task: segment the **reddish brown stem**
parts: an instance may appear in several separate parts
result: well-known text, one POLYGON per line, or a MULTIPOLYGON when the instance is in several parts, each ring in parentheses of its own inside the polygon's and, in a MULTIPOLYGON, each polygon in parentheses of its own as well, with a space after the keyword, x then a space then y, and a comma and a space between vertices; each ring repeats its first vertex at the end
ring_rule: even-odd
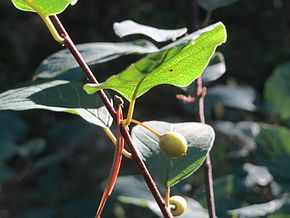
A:
POLYGON ((121 126, 123 119, 122 106, 123 102, 119 101, 117 107, 117 144, 116 142, 114 157, 110 174, 107 187, 105 189, 100 202, 95 218, 100 218, 103 210, 105 206, 106 202, 112 191, 115 185, 119 172, 122 161, 122 152, 124 148, 124 140, 120 132, 120 124, 121 126))
MULTIPOLYGON (((139 171, 142 175, 148 187, 156 201, 159 206, 162 213, 165 218, 172 218, 171 214, 155 184, 149 172, 137 150, 133 144, 131 137, 127 129, 121 126, 120 130, 121 134, 129 148, 132 154, 132 159, 136 165, 139 171)), ((81 67, 89 79, 91 83, 99 84, 97 80, 90 69, 78 50, 75 45, 70 38, 62 24, 56 15, 52 15, 51 19, 54 24, 56 28, 64 39, 65 44, 81 67)), ((96 92, 100 97, 116 123, 117 118, 115 109, 103 90, 96 92)))
MULTIPOLYGON (((212 166, 211 162, 210 153, 208 153, 207 157, 206 155, 206 160, 204 164, 205 178, 206 188, 207 200, 209 215, 210 218, 216 218, 215 203, 212 173, 212 166)), ((207 88, 203 87, 202 81, 202 77, 199 77, 196 82, 196 97, 198 100, 198 111, 197 111, 199 119, 200 122, 205 124, 204 105, 204 99, 206 95, 206 89, 207 88)))

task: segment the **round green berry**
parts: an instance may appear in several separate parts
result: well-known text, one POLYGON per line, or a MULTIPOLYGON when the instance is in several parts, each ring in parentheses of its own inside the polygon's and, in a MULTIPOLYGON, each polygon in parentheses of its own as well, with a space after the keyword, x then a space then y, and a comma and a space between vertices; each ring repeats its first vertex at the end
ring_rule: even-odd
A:
POLYGON ((160 149, 171 158, 177 158, 182 156, 186 154, 188 145, 187 146, 187 142, 184 136, 179 133, 170 131, 160 137, 159 142, 160 149))
POLYGON ((187 203, 185 199, 183 197, 179 196, 173 196, 169 198, 170 209, 173 216, 179 216, 183 214, 187 208, 187 203))

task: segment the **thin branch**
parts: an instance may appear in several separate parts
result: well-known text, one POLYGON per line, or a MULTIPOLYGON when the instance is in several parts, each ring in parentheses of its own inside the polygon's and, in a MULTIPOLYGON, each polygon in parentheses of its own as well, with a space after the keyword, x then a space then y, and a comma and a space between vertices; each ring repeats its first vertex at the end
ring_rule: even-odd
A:
MULTIPOLYGON (((135 163, 139 171, 142 175, 148 187, 160 208, 162 213, 165 218, 173 218, 161 195, 157 188, 155 183, 145 165, 142 159, 134 145, 133 145, 131 137, 129 133, 128 128, 120 127, 120 131, 124 139, 130 150, 132 155, 132 159, 135 163)), ((52 15, 51 19, 54 24, 62 37, 64 37, 65 44, 81 67, 86 74, 91 83, 99 84, 97 80, 90 69, 78 50, 75 45, 70 38, 62 24, 56 15, 52 15)), ((103 90, 96 92, 100 97, 116 123, 117 118, 116 116, 116 112, 111 102, 103 90)))
MULTIPOLYGON (((206 155, 206 160, 204 164, 205 177, 206 189, 207 200, 209 215, 210 218, 216 218, 215 201, 213 183, 212 171, 212 167, 210 153, 208 153, 207 157, 206 155)), ((204 105, 204 99, 206 95, 206 89, 203 85, 202 81, 202 77, 200 76, 196 81, 195 97, 194 95, 195 100, 194 104, 198 104, 198 109, 196 112, 198 116, 200 122, 205 124, 204 105)), ((196 30, 200 27, 200 23, 199 19, 198 14, 199 9, 197 0, 193 0, 192 4, 194 13, 196 14, 195 19, 197 19, 193 21, 195 30, 196 30)), ((209 23, 212 13, 213 12, 209 11, 206 16, 204 21, 202 25, 205 26, 209 23)))
MULTIPOLYGON (((204 163, 205 178, 206 188, 207 202, 208 206, 209 216, 211 218, 216 218, 215 201, 213 183, 212 171, 212 167, 210 153, 206 156, 206 160, 204 163)), ((198 100, 198 112, 199 120, 200 122, 205 124, 204 105, 204 99, 206 95, 206 89, 207 88, 203 87, 202 81, 202 77, 197 78, 196 87, 196 92, 198 100)))

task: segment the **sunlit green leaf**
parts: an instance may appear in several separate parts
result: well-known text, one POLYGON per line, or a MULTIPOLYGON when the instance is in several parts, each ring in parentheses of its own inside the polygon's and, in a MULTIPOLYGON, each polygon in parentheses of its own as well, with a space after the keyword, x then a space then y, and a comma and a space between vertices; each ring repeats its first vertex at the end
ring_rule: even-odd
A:
POLYGON ((164 187, 168 185, 172 186, 193 173, 200 167, 211 148, 214 140, 214 131, 210 126, 199 123, 178 123, 174 124, 160 121, 150 121, 144 123, 161 134, 164 134, 169 131, 175 131, 183 135, 186 139, 188 143, 187 155, 175 159, 171 159, 160 150, 158 138, 146 129, 140 126, 135 126, 132 130, 132 138, 134 143, 140 152, 154 180, 164 187))
POLYGON ((187 28, 174 29, 174 30, 161 29, 139 24, 131 20, 126 20, 119 23, 119 22, 114 23, 113 27, 116 34, 117 35, 122 38, 122 37, 130 35, 138 34, 142 34, 147 36, 153 39, 158 42, 164 42, 169 40, 173 40, 183 35, 187 32, 187 28))
POLYGON ((111 89, 118 92, 131 102, 134 91, 137 97, 139 97, 146 92, 155 86, 162 84, 169 84, 177 86, 186 86, 188 85, 199 76, 207 65, 217 46, 226 41, 226 33, 224 25, 220 22, 197 32, 192 37, 188 43, 188 37, 187 37, 184 45, 184 39, 182 39, 166 47, 159 52, 148 55, 130 66, 125 70, 119 74, 108 78, 105 82, 98 85, 92 84, 88 84, 83 87, 90 95, 100 89, 111 89))
POLYGON ((103 127, 111 126, 112 119, 105 107, 97 96, 89 96, 85 94, 80 83, 72 83, 67 81, 55 80, 55 81, 39 84, 11 90, 5 92, 0 95, 0 110, 14 110, 18 111, 34 109, 41 109, 59 112, 65 112, 75 114, 80 116, 87 121, 94 124, 103 127))
POLYGON ((56 14, 58 14, 64 11, 68 5, 75 2, 75 0, 12 0, 13 3, 15 7, 21 10, 25 11, 29 11, 36 12, 44 16, 48 16, 56 14))

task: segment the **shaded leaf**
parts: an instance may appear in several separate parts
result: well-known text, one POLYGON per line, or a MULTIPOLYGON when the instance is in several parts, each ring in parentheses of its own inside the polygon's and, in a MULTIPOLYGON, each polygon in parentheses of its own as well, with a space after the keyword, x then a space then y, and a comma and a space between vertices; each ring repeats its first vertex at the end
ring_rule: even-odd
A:
MULTIPOLYGON (((214 189, 215 193, 215 196, 216 208, 218 208, 216 212, 218 217, 227 218, 229 217, 227 213, 228 210, 236 208, 241 206, 242 202, 236 200, 233 196, 233 192, 235 187, 234 180, 234 176, 232 175, 228 175, 223 177, 215 179, 213 182, 214 189)), ((205 185, 202 185, 201 187, 196 190, 194 196, 198 201, 202 203, 202 205, 207 205, 206 189, 205 185)))
POLYGON ((46 16, 55 15, 53 14, 58 14, 64 11, 68 5, 75 2, 75 0, 51 0, 47 1, 41 0, 12 0, 13 3, 15 7, 19 9, 19 10, 36 12, 41 15, 46 16))
POLYGON ((35 208, 30 208, 20 212, 21 215, 17 216, 17 218, 30 218, 34 217, 51 218, 56 218, 57 212, 57 208, 53 207, 33 207, 35 208))
POLYGON ((207 102, 212 103, 221 103, 226 106, 244 110, 249 111, 256 111, 258 108, 258 103, 259 99, 258 99, 256 91, 251 87, 247 86, 232 86, 222 85, 218 85, 208 89, 206 100, 207 102))
MULTIPOLYGON (((28 127, 26 123, 21 119, 17 113, 10 111, 1 111, 0 114, 0 123, 6 125, 0 125, 0 136, 1 140, 0 143, 1 145, 1 141, 9 140, 14 141, 23 139, 25 136, 28 130, 28 127)), ((1 98, 0 101, 1 103, 1 98)), ((1 104, 0 107, 1 109, 1 104)))
POLYGON ((39 159, 33 163, 32 170, 35 172, 37 172, 45 169, 63 160, 67 157, 67 154, 65 152, 61 151, 54 153, 45 156, 39 159))
POLYGON ((242 146, 243 147, 239 150, 231 153, 230 155, 234 157, 244 157, 248 156, 249 152, 255 150, 256 148, 256 137, 259 133, 260 131, 260 127, 257 123, 249 121, 243 121, 236 123, 235 123, 228 121, 218 121, 214 122, 214 129, 218 132, 229 137, 230 141, 232 141, 242 146))
POLYGON ((44 139, 40 138, 36 138, 28 141, 19 148, 18 149, 18 153, 21 157, 26 158, 34 157, 43 152, 46 147, 46 142, 44 139))
POLYGON ((0 145, 0 161, 6 161, 12 158, 17 152, 17 148, 16 144, 12 140, 3 138, 1 138, 0 145))
POLYGON ((169 40, 173 40, 183 35, 187 32, 187 28, 182 28, 178 29, 170 30, 161 29, 139 24, 131 20, 124 20, 126 21, 118 22, 114 23, 113 26, 116 35, 117 35, 121 38, 125 36, 137 34, 142 34, 147 36, 153 39, 158 42, 164 42, 169 40))
POLYGON ((218 8, 224 7, 228 5, 232 4, 240 0, 200 0, 198 1, 200 6, 204 9, 208 11, 212 11, 218 8))
POLYGON ((265 89, 264 93, 267 101, 271 104, 271 112, 273 111, 279 114, 281 118, 285 120, 290 118, 290 92, 289 94, 290 86, 289 82, 290 78, 290 73, 289 75, 290 67, 290 63, 286 63, 277 67, 272 74, 268 79, 265 84, 265 89))
POLYGON ((212 57, 209 63, 209 64, 204 70, 202 74, 202 78, 204 83, 208 83, 216 80, 222 76, 226 71, 226 67, 223 54, 219 52, 216 52, 212 57))
MULTIPOLYGON (((148 188, 146 184, 142 178, 135 176, 122 176, 118 178, 116 183, 113 196, 123 203, 128 204, 132 204, 140 207, 144 207, 149 209, 153 212, 160 217, 163 217, 161 211, 148 188)), ((206 210, 196 201, 190 198, 186 198, 187 203, 188 207, 184 214, 181 215, 180 218, 207 218, 208 214, 206 210)))
MULTIPOLYGON (((158 51, 158 48, 150 42, 146 40, 137 40, 137 41, 117 43, 91 43, 81 44, 77 45, 77 47, 84 58, 89 65, 91 65, 106 62, 128 54, 145 54, 158 51)), ((41 62, 36 71, 34 78, 53 78, 69 71, 80 67, 68 49, 64 49, 55 53, 51 55, 41 62)))
POLYGON ((288 198, 289 197, 284 197, 280 199, 273 200, 269 202, 261 204, 256 204, 228 211, 228 213, 232 215, 233 216, 238 216, 236 215, 242 216, 245 218, 252 218, 265 216, 268 214, 274 213, 274 212, 278 210, 285 204, 289 201, 288 198))
POLYGON ((198 32, 199 33, 193 36, 199 38, 191 38, 191 41, 184 44, 180 44, 180 41, 166 47, 159 52, 148 55, 130 66, 125 70, 119 74, 110 77, 105 82, 98 85, 92 84, 88 84, 83 87, 90 95, 100 89, 111 89, 118 92, 130 101, 132 100, 134 91, 136 93, 136 97, 139 97, 155 86, 163 84, 168 84, 178 86, 187 86, 202 73, 210 58, 213 54, 217 46, 226 41, 226 33, 224 25, 220 22, 198 32))
POLYGON ((256 142, 257 146, 257 150, 255 154, 257 163, 260 165, 266 166, 277 181, 288 182, 290 181, 290 174, 285 170, 290 168, 290 148, 289 144, 290 138, 290 133, 289 129, 282 127, 272 125, 264 124, 260 124, 260 133, 257 137, 256 142))
POLYGON ((243 165, 243 169, 247 174, 245 178, 244 183, 247 188, 251 188, 255 186, 266 186, 272 182, 273 180, 273 178, 271 174, 266 167, 254 165, 250 163, 246 163, 243 165))
POLYGON ((42 109, 60 112, 65 112, 75 114, 80 116, 87 121, 96 125, 103 127, 110 126, 112 122, 112 119, 107 110, 102 104, 100 99, 96 96, 89 96, 85 94, 82 89, 82 85, 79 83, 75 83, 59 80, 55 80, 55 81, 39 84, 11 90, 5 92, 0 94, 0 110, 15 110, 17 111, 33 109, 42 109))
POLYGON ((16 171, 7 166, 1 162, 0 163, 0 184, 7 181, 16 175, 16 171))
POLYGON ((132 130, 132 139, 135 145, 138 149, 150 172, 155 181, 159 183, 162 187, 172 186, 193 173, 200 167, 211 148, 214 140, 214 131, 210 126, 199 123, 178 123, 174 124, 160 121, 150 121, 144 123, 162 135, 169 131, 175 131, 181 134, 186 138, 188 145, 187 155, 175 159, 171 159, 160 150, 158 138, 146 129, 140 126, 135 126, 132 130))

